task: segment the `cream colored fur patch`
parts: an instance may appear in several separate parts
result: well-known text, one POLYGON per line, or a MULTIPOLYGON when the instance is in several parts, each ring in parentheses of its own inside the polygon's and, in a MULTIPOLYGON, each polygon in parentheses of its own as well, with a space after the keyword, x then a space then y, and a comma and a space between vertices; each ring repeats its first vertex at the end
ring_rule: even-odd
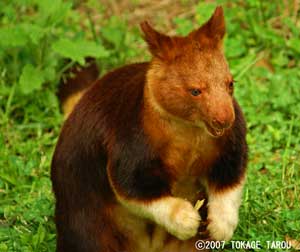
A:
POLYGON ((200 217, 198 212, 194 208, 191 203, 187 201, 180 198, 170 197, 164 197, 164 198, 147 203, 128 201, 121 200, 121 203, 125 206, 132 212, 139 216, 144 217, 150 219, 159 225, 164 227, 167 231, 181 240, 185 240, 195 236, 197 233, 198 228, 200 224, 200 217))
POLYGON ((74 94, 67 98, 65 102, 63 103, 62 107, 64 115, 64 119, 66 119, 72 111, 75 106, 78 102, 84 93, 84 91, 81 91, 74 94))
POLYGON ((210 221, 207 228, 212 238, 216 240, 223 240, 227 241, 231 239, 238 223, 238 213, 241 200, 243 186, 242 184, 230 189, 225 190, 227 191, 215 193, 211 192, 208 193, 209 200, 208 201, 208 220, 210 221))

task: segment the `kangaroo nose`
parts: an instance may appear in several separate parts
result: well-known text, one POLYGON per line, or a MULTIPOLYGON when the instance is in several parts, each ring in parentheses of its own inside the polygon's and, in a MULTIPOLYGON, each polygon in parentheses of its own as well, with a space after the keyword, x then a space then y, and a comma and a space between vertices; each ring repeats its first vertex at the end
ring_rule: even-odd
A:
POLYGON ((231 122, 230 120, 215 118, 212 121, 212 126, 217 129, 226 129, 230 127, 231 126, 231 122))

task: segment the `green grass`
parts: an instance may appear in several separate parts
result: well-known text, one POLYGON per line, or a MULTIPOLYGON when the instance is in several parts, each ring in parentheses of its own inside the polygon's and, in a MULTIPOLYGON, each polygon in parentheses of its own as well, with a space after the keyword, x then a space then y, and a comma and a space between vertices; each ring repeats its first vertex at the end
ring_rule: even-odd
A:
MULTIPOLYGON (((103 71, 144 57, 144 46, 136 29, 128 28, 126 21, 128 17, 126 13, 121 17, 114 17, 99 21, 103 27, 102 32, 89 19, 67 4, 62 8, 55 8, 55 4, 61 4, 59 0, 51 1, 44 1, 40 4, 33 0, 28 0, 25 7, 18 0, 0 2, 0 35, 11 29, 6 39, 11 39, 10 43, 0 42, 0 251, 55 251, 55 226, 53 220, 54 201, 49 176, 51 158, 63 120, 55 94, 58 80, 65 65, 63 58, 68 57, 73 62, 80 61, 89 54, 98 58, 103 71), (76 38, 73 45, 76 49, 88 46, 89 50, 79 54, 58 38, 76 38), (49 3, 53 6, 47 19, 40 13, 48 9, 49 3), (47 33, 40 36, 40 27, 49 29, 47 33), (24 23, 38 25, 25 28, 19 26, 24 23), (83 22, 85 32, 79 29, 83 22), (29 28, 32 36, 25 35, 29 28), (94 39, 96 44, 86 44, 94 39)), ((299 15, 295 11, 292 1, 275 1, 249 0, 242 1, 216 1, 225 7, 228 34, 225 43, 225 49, 231 69, 236 81, 236 95, 246 115, 248 126, 248 141, 250 152, 247 183, 245 188, 243 201, 240 211, 240 223, 232 240, 260 241, 266 251, 266 241, 284 241, 286 236, 300 240, 300 70, 300 28, 299 15)), ((184 34, 208 18, 216 5, 200 3, 190 7, 195 10, 190 18, 173 18, 173 23, 179 33, 184 34)), ((105 11, 97 1, 89 1, 102 16, 105 11)), ((224 251, 234 251, 229 244, 224 251)), ((278 248, 271 251, 283 251, 278 248)))

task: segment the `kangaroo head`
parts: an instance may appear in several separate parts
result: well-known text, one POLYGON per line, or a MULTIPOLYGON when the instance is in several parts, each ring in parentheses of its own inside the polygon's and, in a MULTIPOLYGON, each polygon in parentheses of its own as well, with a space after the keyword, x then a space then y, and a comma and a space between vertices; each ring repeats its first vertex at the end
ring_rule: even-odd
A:
POLYGON ((196 127, 204 127, 210 135, 217 137, 222 135, 226 129, 230 128, 234 121, 235 117, 233 102, 233 79, 222 49, 222 44, 225 33, 225 24, 223 11, 222 7, 217 7, 211 18, 203 25, 199 28, 193 31, 184 37, 178 36, 168 36, 161 33, 152 28, 147 22, 140 24, 146 41, 153 57, 147 75, 146 89, 154 106, 164 115, 192 125, 196 127))

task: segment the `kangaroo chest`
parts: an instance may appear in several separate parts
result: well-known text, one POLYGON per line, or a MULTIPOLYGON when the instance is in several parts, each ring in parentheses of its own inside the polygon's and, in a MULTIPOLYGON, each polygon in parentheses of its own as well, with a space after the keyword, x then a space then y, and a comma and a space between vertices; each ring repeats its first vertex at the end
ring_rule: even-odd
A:
POLYGON ((171 189, 173 196, 184 198, 194 203, 204 191, 203 182, 207 173, 220 153, 219 152, 217 145, 214 139, 209 136, 203 135, 195 135, 195 132, 190 132, 190 134, 174 136, 168 144, 165 149, 163 158, 164 162, 174 175, 174 181, 171 189))
POLYGON ((184 134, 175 134, 173 135, 165 146, 162 153, 162 159, 167 166, 179 177, 184 176, 200 176, 206 173, 212 165, 218 156, 219 152, 218 146, 215 139, 205 134, 197 134, 197 132, 191 131, 184 134))
MULTIPOLYGON (((164 120, 156 113, 150 110, 150 113, 145 113, 144 120, 144 129, 150 143, 159 155, 165 166, 163 167, 172 175, 173 179, 171 186, 171 191, 174 196, 189 199, 192 203, 197 197, 198 191, 201 190, 203 182, 207 173, 219 155, 219 143, 217 139, 212 137, 205 131, 204 127, 197 127, 172 120, 164 120)), ((149 106, 144 109, 149 110, 149 106)))

